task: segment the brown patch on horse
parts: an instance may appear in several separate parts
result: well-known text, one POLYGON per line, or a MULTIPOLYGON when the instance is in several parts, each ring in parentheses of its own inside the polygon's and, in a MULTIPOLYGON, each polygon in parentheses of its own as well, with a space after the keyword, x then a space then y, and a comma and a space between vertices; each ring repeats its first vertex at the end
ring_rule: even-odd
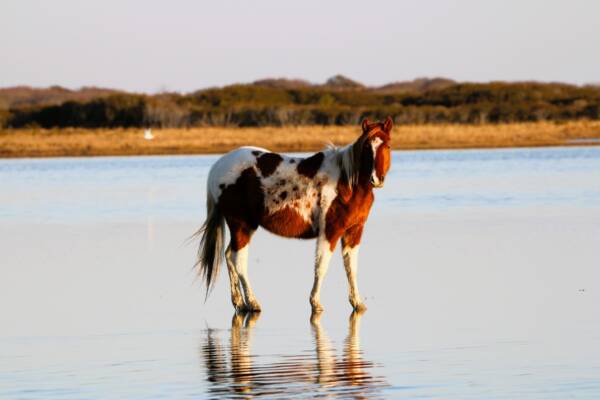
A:
POLYGON ((361 239, 364 226, 364 224, 359 224, 353 226, 346 230, 346 231, 342 236, 342 244, 343 248, 353 248, 359 244, 361 239))
POLYGON ((358 225, 363 225, 366 221, 374 199, 371 187, 368 185, 358 185, 351 191, 349 191, 347 185, 340 180, 337 185, 338 195, 331 204, 326 215, 326 222, 325 235, 330 244, 330 249, 333 251, 338 240, 351 228, 358 225))
POLYGON ((298 173, 305 176, 309 178, 313 178, 318 171, 324 159, 324 155, 321 151, 299 162, 297 169, 298 173))
POLYGON ((287 206, 273 213, 263 217, 261 221, 261 226, 273 233, 286 237, 295 238, 314 238, 318 235, 313 229, 312 225, 308 222, 295 210, 287 206))
POLYGON ((273 153, 265 153, 257 158, 257 166, 261 173, 263 177, 267 177, 271 175, 276 169, 283 160, 280 154, 273 153))
POLYGON ((350 187, 348 185, 344 184, 338 184, 338 196, 341 202, 343 203, 347 203, 349 202, 352 195, 352 191, 350 187))
POLYGON ((258 228, 261 216, 264 212, 264 195, 259 178, 253 168, 246 168, 234 183, 225 187, 219 197, 217 206, 224 217, 230 230, 231 236, 231 246, 232 250, 236 251, 243 247, 249 242, 252 232, 258 228))
POLYGON ((392 121, 389 117, 384 123, 371 123, 365 119, 362 125, 363 133, 353 145, 354 167, 355 165, 354 177, 351 183, 349 177, 343 174, 337 182, 337 195, 327 211, 325 235, 330 244, 332 252, 338 240, 342 238, 344 245, 353 247, 359 243, 363 228, 374 200, 370 178, 374 166, 380 179, 388 172, 390 161, 390 151, 389 144, 392 121), (379 147, 376 155, 374 158, 370 142, 374 137, 379 137, 383 142, 379 147))

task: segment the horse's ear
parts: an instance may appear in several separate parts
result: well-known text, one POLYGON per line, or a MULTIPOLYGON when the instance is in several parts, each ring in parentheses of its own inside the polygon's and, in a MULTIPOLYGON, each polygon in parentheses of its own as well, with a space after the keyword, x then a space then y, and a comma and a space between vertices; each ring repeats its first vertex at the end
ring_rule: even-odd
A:
POLYGON ((369 127, 370 123, 368 119, 366 117, 362 122, 362 129, 363 133, 367 133, 369 131, 369 127))
POLYGON ((388 116, 384 123, 383 128, 383 129, 386 133, 390 134, 391 130, 393 126, 393 121, 391 117, 389 116, 388 116))

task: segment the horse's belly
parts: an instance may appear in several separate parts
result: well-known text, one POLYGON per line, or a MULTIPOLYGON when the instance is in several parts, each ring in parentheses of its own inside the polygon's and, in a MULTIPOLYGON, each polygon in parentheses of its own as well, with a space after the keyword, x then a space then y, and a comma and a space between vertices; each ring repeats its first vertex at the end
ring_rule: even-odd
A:
POLYGON ((264 228, 273 233, 281 236, 293 238, 316 238, 318 233, 313 227, 312 222, 306 219, 295 210, 287 206, 269 214, 262 218, 261 224, 264 228))

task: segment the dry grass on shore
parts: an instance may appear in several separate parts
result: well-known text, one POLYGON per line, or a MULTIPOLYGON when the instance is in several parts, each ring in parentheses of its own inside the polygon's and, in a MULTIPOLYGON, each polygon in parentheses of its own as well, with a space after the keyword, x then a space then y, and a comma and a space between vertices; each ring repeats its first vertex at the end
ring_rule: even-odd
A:
MULTIPOLYGON (((281 152, 286 151, 294 152, 319 150, 329 141, 337 145, 352 142, 360 132, 359 126, 313 126, 307 127, 223 128, 211 127, 187 129, 154 129, 154 140, 144 140, 142 129, 34 129, 0 130, 0 157, 36 157, 59 156, 185 154, 221 153, 243 145, 254 145, 281 152)), ((393 148, 402 149, 498 148, 503 147, 553 146, 573 144, 575 139, 600 139, 600 121, 574 121, 562 123, 541 122, 531 123, 468 125, 417 125, 395 126, 393 133, 393 148)))

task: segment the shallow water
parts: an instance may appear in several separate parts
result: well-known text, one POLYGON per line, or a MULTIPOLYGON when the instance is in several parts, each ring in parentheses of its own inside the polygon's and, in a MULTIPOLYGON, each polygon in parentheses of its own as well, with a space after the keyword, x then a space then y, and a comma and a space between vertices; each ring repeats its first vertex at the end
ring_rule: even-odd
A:
POLYGON ((206 303, 203 290, 191 270, 195 249, 184 241, 203 222, 206 172, 216 156, 134 157, 0 160, 0 169, 0 398, 115 398, 330 397, 353 398, 598 398, 600 394, 600 271, 597 266, 600 238, 600 147, 536 149, 395 152, 385 188, 376 191, 376 202, 366 229, 360 256, 359 284, 369 310, 362 315, 352 314, 347 298, 345 277, 339 255, 335 256, 323 287, 322 301, 326 309, 320 318, 311 318, 308 298, 312 277, 313 242, 281 239, 259 230, 250 249, 250 275, 263 311, 260 315, 235 316, 229 301, 225 272, 206 303))

